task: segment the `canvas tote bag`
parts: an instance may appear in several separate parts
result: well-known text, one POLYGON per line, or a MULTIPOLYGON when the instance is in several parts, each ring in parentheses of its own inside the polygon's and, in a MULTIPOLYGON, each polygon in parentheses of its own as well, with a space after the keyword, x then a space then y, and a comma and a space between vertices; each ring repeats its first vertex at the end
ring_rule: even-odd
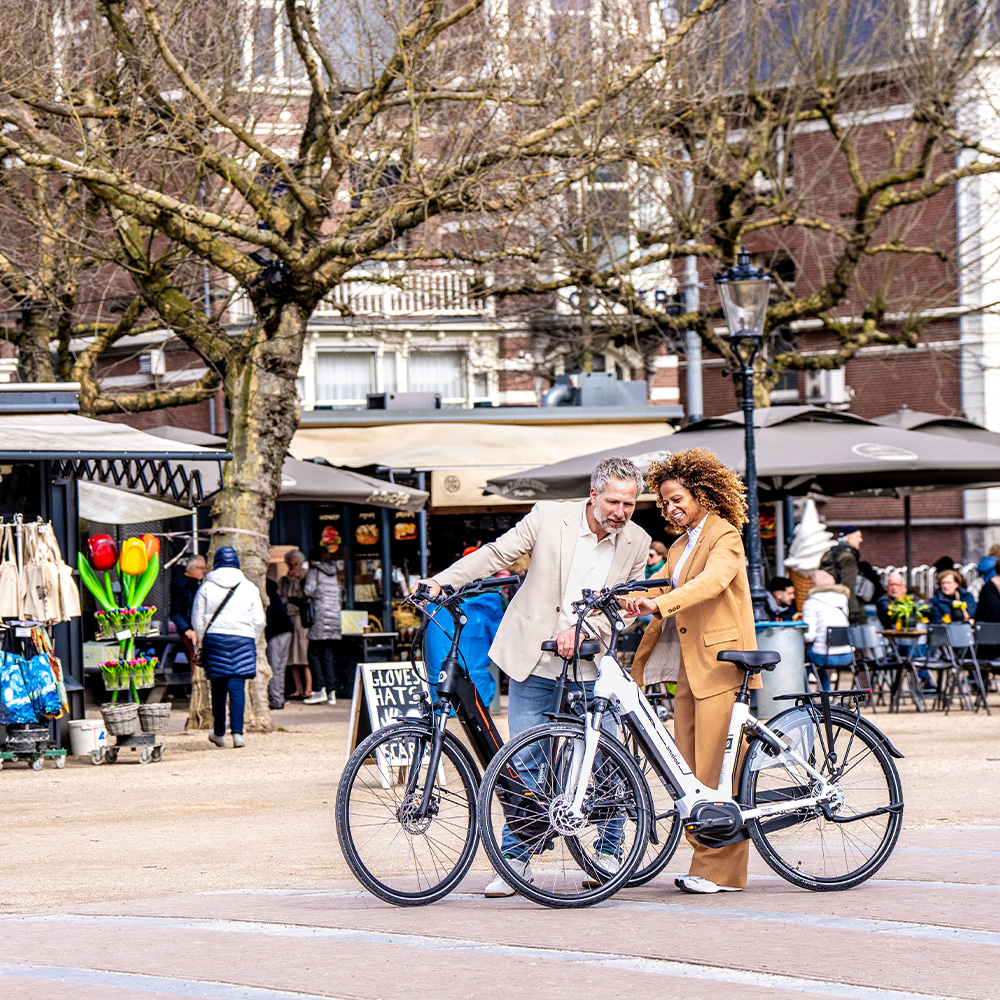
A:
POLYGON ((20 618, 22 609, 20 598, 20 584, 12 526, 4 525, 0 539, 0 618, 20 618))
POLYGON ((59 578, 58 571, 46 552, 40 531, 41 525, 37 523, 24 524, 24 536, 25 564, 22 591, 24 598, 24 619, 42 622, 54 622, 60 620, 58 603, 59 591, 59 578))
POLYGON ((50 522, 41 526, 40 531, 41 539, 49 560, 55 566, 58 584, 57 589, 57 600, 59 612, 59 621, 66 621, 81 615, 80 593, 70 567, 64 560, 50 522))
POLYGON ((659 639, 653 647, 644 666, 643 679, 644 686, 662 683, 675 683, 679 675, 680 657, 680 643, 674 616, 664 618, 659 639))

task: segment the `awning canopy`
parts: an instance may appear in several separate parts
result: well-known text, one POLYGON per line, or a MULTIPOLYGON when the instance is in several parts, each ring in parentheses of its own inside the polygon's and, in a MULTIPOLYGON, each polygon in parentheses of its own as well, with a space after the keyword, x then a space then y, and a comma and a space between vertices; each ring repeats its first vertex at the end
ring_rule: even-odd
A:
POLYGON ((134 524, 183 517, 190 518, 192 510, 138 493, 83 480, 77 483, 79 516, 89 521, 105 524, 134 524))
POLYGON ((556 425, 465 421, 461 422, 391 424, 386 426, 299 428, 289 448, 296 457, 320 457, 335 464, 360 467, 376 465, 394 469, 430 470, 433 508, 505 503, 500 497, 481 497, 488 479, 534 465, 548 464, 574 454, 604 450, 612 451, 649 438, 653 433, 669 434, 673 429, 664 421, 560 423, 556 425))
POLYGON ((50 461, 54 463, 57 476, 101 483, 144 494, 153 498, 189 507, 201 503, 205 496, 201 472, 207 468, 218 469, 229 454, 188 444, 158 439, 126 425, 87 418, 71 413, 0 412, 0 461, 50 461), (198 461, 198 468, 188 469, 186 464, 198 461))
MULTIPOLYGON (((939 489, 966 488, 1000 482, 1000 449, 977 442, 882 425, 849 413, 802 406, 756 409, 754 419, 758 481, 761 495, 772 497, 816 492, 831 495, 895 495, 939 489)), ((692 423, 669 438, 653 438, 622 449, 644 471, 668 449, 676 451, 697 447, 709 449, 738 474, 745 475, 745 444, 742 412, 738 411, 692 423)), ((590 469, 608 453, 594 452, 490 480, 489 488, 505 496, 528 500, 577 497, 585 495, 590 469)))
MULTIPOLYGON (((427 492, 392 483, 319 462, 307 462, 288 457, 283 463, 279 501, 307 501, 353 503, 368 506, 376 506, 405 511, 419 511, 425 506, 429 496, 427 492)), ((201 432, 180 428, 163 426, 150 429, 148 433, 166 440, 204 444, 224 445, 225 439, 201 432)), ((201 471, 206 484, 211 483, 211 470, 201 471)))

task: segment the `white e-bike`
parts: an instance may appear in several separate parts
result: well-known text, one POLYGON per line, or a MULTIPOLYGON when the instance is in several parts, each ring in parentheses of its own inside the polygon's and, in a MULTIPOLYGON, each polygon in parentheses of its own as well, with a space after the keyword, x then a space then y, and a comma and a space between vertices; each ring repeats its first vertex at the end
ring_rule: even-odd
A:
POLYGON ((624 627, 618 596, 663 584, 633 581, 598 591, 585 590, 574 608, 582 624, 593 613, 605 614, 613 628, 608 650, 601 660, 586 720, 562 714, 511 739, 495 756, 484 775, 478 798, 481 838, 496 871, 523 896, 553 907, 585 906, 609 897, 625 884, 645 853, 654 808, 650 787, 625 744, 600 729, 604 712, 613 711, 671 797, 687 834, 707 847, 721 847, 750 838, 770 868, 795 885, 817 891, 846 889, 865 881, 884 864, 899 839, 903 808, 901 784, 893 759, 902 756, 882 733, 856 711, 869 692, 847 691, 788 694, 794 705, 765 724, 750 715, 748 685, 755 672, 773 669, 781 657, 775 651, 722 651, 717 656, 746 670, 735 700, 717 788, 697 779, 639 688, 614 657, 615 642, 624 627))

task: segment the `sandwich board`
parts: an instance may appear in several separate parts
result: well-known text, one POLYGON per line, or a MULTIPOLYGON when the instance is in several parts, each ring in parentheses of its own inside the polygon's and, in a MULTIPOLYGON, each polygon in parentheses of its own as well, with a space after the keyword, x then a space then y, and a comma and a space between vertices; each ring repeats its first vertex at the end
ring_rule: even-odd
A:
MULTIPOLYGON (((422 691, 429 693, 429 687, 424 677, 422 663, 418 662, 416 672, 409 662, 390 661, 357 663, 347 752, 347 758, 368 735, 405 718, 411 711, 416 713, 417 695, 422 691)), ((409 753, 402 745, 389 743, 375 753, 383 787, 389 788, 411 762, 409 753)))

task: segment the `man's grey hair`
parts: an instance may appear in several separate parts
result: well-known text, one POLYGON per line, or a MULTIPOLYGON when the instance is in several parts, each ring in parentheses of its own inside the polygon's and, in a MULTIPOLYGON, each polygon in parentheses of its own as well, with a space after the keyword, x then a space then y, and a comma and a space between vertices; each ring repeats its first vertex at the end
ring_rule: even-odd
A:
POLYGON ((294 549, 285 553, 283 558, 287 566, 294 559, 304 563, 306 560, 306 555, 300 550, 294 549))
POLYGON ((204 563, 207 567, 207 561, 205 556, 196 554, 190 557, 189 557, 185 565, 185 570, 190 570, 200 563, 204 563))
POLYGON ((615 479, 627 482, 634 481, 637 487, 637 496, 641 494, 645 486, 644 478, 638 466, 628 458, 621 456, 615 456, 602 460, 594 469, 591 476, 591 487, 598 495, 602 493, 611 479, 615 479))
POLYGON ((896 572, 892 572, 887 575, 886 580, 887 584, 895 578, 905 585, 905 579, 902 573, 896 572))

